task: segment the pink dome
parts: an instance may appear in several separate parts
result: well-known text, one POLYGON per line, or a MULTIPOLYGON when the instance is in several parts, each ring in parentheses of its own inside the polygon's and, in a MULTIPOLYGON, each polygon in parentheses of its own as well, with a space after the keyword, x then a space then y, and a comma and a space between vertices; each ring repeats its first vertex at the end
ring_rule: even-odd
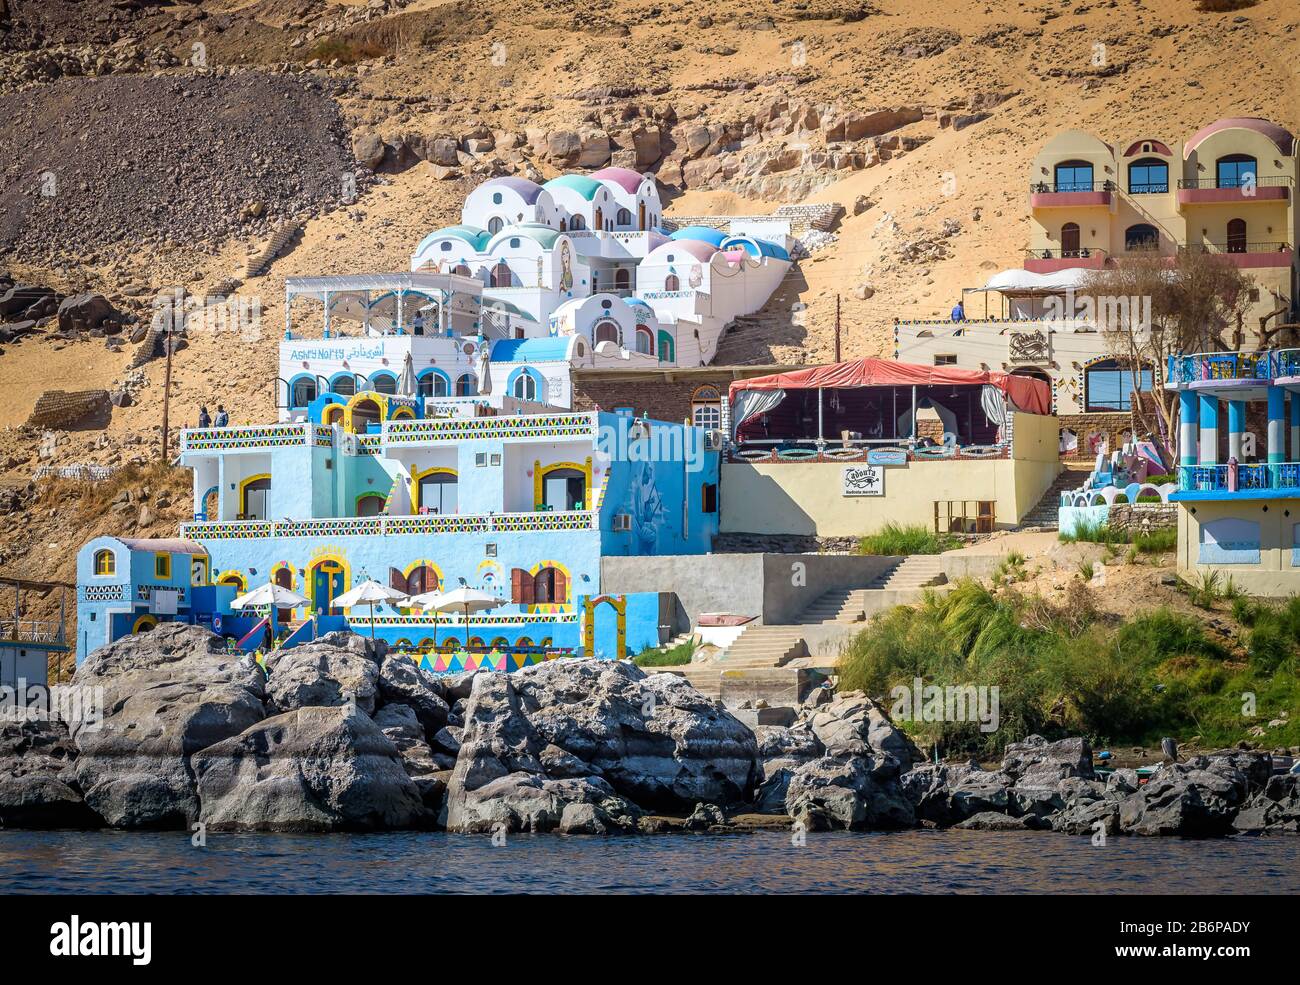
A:
POLYGON ((1191 154, 1198 145, 1213 134, 1229 129, 1238 128, 1252 130, 1261 134, 1273 141, 1281 153, 1288 156, 1292 154, 1295 141, 1294 136, 1282 126, 1269 121, 1256 118, 1225 118, 1212 123, 1198 131, 1187 143, 1184 150, 1185 157, 1191 154))
POLYGON ((643 176, 630 169, 619 167, 608 167, 592 173, 591 177, 599 181, 609 181, 618 185, 629 194, 635 194, 643 180, 643 176))

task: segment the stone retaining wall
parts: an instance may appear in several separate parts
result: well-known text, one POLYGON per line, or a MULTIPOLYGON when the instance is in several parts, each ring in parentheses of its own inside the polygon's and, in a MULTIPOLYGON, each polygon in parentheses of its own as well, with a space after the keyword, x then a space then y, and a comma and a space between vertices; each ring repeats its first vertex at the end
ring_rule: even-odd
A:
POLYGON ((68 429, 76 425, 95 427, 105 427, 111 415, 112 407, 108 390, 66 391, 52 390, 41 393, 26 424, 31 427, 61 429, 68 429))
POLYGON ((1177 525, 1179 508, 1176 504, 1162 503, 1140 503, 1138 504, 1116 504, 1109 507, 1108 525, 1111 530, 1130 534, 1148 532, 1160 529, 1175 529, 1177 525))

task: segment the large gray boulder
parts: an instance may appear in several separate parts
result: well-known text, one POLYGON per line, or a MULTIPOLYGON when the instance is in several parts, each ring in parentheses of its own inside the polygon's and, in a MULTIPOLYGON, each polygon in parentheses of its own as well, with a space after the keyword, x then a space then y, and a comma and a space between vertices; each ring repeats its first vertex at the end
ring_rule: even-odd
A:
POLYGON ((1089 742, 1081 737, 1073 737, 1051 742, 1039 735, 1030 735, 1024 741, 1011 744, 1007 747, 1000 770, 1013 779, 1017 786, 1045 788, 1054 787, 1059 780, 1069 777, 1093 778, 1092 751, 1089 742))
POLYGON ((404 769, 416 784, 424 805, 436 814, 440 810, 446 787, 441 775, 447 769, 454 766, 454 757, 447 757, 435 752, 425 738, 423 730, 413 709, 406 705, 389 704, 372 716, 374 723, 396 748, 404 769))
POLYGON ((796 770, 805 764, 822 756, 824 751, 821 743, 807 722, 790 727, 763 724, 755 729, 761 770, 760 781, 754 796, 755 808, 759 813, 778 814, 785 813, 785 806, 790 779, 796 770))
POLYGON ((1179 765, 1160 770, 1136 793, 1130 795, 1120 802, 1119 817, 1121 830, 1129 834, 1149 836, 1168 835, 1187 837, 1213 837, 1229 834, 1241 800, 1241 794, 1234 780, 1207 771, 1179 765))
POLYGON ((318 641, 280 651, 270 668, 270 677, 266 686, 267 697, 277 711, 287 711, 299 708, 333 706, 355 703, 356 707, 367 714, 373 713, 376 705, 380 667, 377 662, 369 656, 326 642, 318 641))
POLYGON ((215 830, 291 831, 387 830, 428 826, 433 821, 423 803, 419 789, 405 769, 395 746, 369 717, 348 707, 313 707, 296 709, 261 721, 239 734, 208 747, 192 757, 201 805, 200 821, 215 830))
POLYGON ((1009 791, 1012 785, 1011 777, 1000 771, 988 771, 972 769, 951 785, 949 805, 951 813, 955 818, 966 819, 980 813, 993 812, 1007 812, 1011 803, 1009 791))
MULTIPOLYGON (((630 663, 593 660, 552 661, 510 674, 477 674, 465 710, 465 723, 459 735, 460 749, 447 794, 444 821, 448 830, 550 830, 559 826, 568 804, 590 804, 600 808, 600 824, 620 828, 647 808, 687 811, 698 802, 729 804, 746 799, 757 767, 754 734, 674 675, 645 673, 630 663)), ((574 828, 599 828, 585 821, 595 812, 569 811, 574 828)))
POLYGON ((904 771, 924 759, 909 738, 894 725, 882 707, 861 691, 838 694, 832 701, 817 708, 810 720, 812 730, 825 749, 826 755, 840 758, 867 755, 888 755, 893 757, 904 771))
POLYGON ((429 739, 448 723, 449 705, 444 687, 438 677, 421 669, 415 661, 408 656, 391 653, 384 656, 380 665, 378 682, 381 702, 403 704, 412 708, 429 739))
POLYGON ((1283 774, 1270 777, 1261 791, 1239 811, 1233 823, 1234 830, 1239 833, 1254 834, 1300 833, 1300 774, 1283 774))
POLYGON ((790 817, 810 830, 873 830, 906 828, 915 825, 915 814, 897 779, 898 763, 890 757, 858 756, 843 759, 826 756, 799 767, 790 778, 787 794, 786 811, 790 817))
POLYGON ((174 623, 161 625, 149 633, 131 635, 93 652, 76 672, 73 684, 103 695, 103 721, 88 718, 70 727, 78 752, 74 770, 75 780, 88 805, 111 826, 123 828, 181 828, 198 816, 199 806, 190 759, 193 753, 242 732, 265 717, 261 669, 226 653, 222 639, 203 628, 174 623))
POLYGON ((102 821, 85 803, 81 795, 69 781, 69 763, 77 753, 65 727, 57 722, 24 720, 0 723, 0 828, 88 828, 101 826, 102 821))

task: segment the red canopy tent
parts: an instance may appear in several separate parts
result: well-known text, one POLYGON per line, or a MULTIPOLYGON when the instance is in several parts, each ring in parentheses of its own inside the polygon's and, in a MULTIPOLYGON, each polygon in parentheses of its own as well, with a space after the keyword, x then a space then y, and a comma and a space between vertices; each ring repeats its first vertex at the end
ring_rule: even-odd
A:
POLYGON ((1023 412, 1045 415, 1052 412, 1049 386, 1041 380, 1001 372, 972 370, 948 366, 927 366, 873 358, 850 361, 733 382, 729 389, 729 397, 733 404, 738 393, 745 390, 835 389, 878 386, 989 385, 997 387, 1015 408, 1023 412))
POLYGON ((968 370, 949 366, 926 366, 879 359, 863 359, 733 382, 729 390, 734 435, 739 441, 756 440, 771 444, 773 438, 800 441, 848 432, 876 441, 915 438, 915 411, 931 406, 940 412, 946 431, 950 429, 965 443, 980 444, 996 440, 1007 407, 1024 413, 1050 414, 1050 387, 1040 380, 1000 372, 968 370))

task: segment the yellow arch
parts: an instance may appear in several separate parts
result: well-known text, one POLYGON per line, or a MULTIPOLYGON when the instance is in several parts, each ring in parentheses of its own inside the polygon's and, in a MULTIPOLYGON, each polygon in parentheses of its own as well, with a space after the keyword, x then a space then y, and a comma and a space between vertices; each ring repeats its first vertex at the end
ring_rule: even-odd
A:
POLYGON ((584 464, 575 462, 559 462, 543 466, 539 460, 535 460, 533 473, 534 481, 534 501, 536 509, 540 509, 544 502, 543 495, 545 476, 552 472, 562 469, 573 469, 583 473, 585 484, 585 497, 584 506, 588 509, 592 509, 591 499, 593 488, 592 476, 593 472, 592 459, 589 455, 584 464))
POLYGON ((376 391, 363 390, 353 395, 347 402, 344 413, 344 429, 356 434, 353 418, 354 409, 359 403, 367 401, 373 402, 379 408, 379 419, 381 424, 389 418, 389 406, 388 395, 383 394, 376 391))
POLYGON ((247 578, 239 571, 235 569, 227 569, 219 574, 215 579, 214 584, 221 585, 227 585, 233 582, 241 595, 247 593, 247 578))
POLYGON ((616 659, 624 659, 626 655, 626 596, 599 595, 585 597, 582 625, 582 640, 585 656, 591 657, 594 652, 595 627, 594 620, 596 608, 602 604, 609 604, 616 612, 616 659))
POLYGON ((137 633, 143 631, 151 630, 158 625, 158 620, 153 615, 145 614, 138 617, 135 621, 132 628, 132 633, 137 633))
POLYGON ((307 593, 311 600, 312 611, 317 611, 321 609, 316 594, 316 580, 314 575, 315 569, 326 563, 338 564, 343 570, 343 581, 341 594, 349 590, 351 586, 351 567, 345 558, 340 554, 330 552, 321 554, 312 558, 307 567, 307 593))
POLYGON ((542 560, 528 569, 530 577, 534 578, 544 568, 553 568, 561 572, 565 577, 566 596, 561 602, 543 603, 535 603, 528 606, 529 613, 557 613, 568 607, 570 599, 575 597, 575 588, 572 573, 566 564, 553 560, 542 560))
POLYGON ((412 408, 403 406, 394 410, 389 418, 390 420, 407 419, 415 419, 414 411, 412 408))
POLYGON ((272 477, 270 473, 263 473, 249 476, 239 482, 238 493, 238 513, 247 516, 246 499, 247 486, 252 483, 264 479, 270 481, 272 477))
POLYGON ((448 474, 458 478, 458 473, 456 469, 447 467, 433 467, 419 471, 412 464, 410 475, 410 497, 413 510, 417 512, 420 508, 420 479, 433 474, 448 474))
POLYGON ((330 425, 335 423, 335 418, 342 419, 346 413, 346 405, 335 402, 333 402, 323 407, 321 419, 323 425, 330 425))

